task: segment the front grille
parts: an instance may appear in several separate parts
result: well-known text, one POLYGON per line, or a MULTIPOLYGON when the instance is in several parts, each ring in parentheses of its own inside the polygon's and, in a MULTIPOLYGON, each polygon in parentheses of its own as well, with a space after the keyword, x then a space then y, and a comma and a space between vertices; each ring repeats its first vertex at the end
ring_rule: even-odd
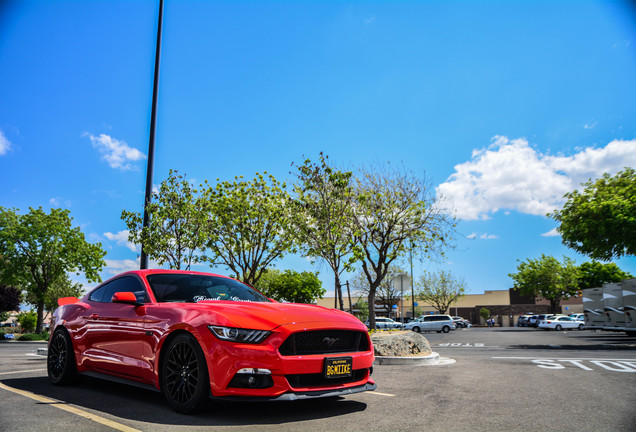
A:
POLYGON ((351 377, 337 378, 327 379, 322 373, 314 374, 302 374, 284 375, 292 389, 293 388, 331 387, 335 385, 339 385, 351 383, 363 380, 368 376, 369 369, 361 369, 357 370, 354 370, 351 377))
POLYGON ((366 332, 343 330, 321 330, 296 333, 289 336, 279 349, 280 354, 284 356, 297 355, 328 354, 367 351, 370 349, 366 332))

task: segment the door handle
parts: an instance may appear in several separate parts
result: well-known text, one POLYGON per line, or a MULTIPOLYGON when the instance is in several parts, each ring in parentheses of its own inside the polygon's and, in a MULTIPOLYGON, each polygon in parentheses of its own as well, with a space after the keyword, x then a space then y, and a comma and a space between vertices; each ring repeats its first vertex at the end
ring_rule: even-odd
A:
POLYGON ((90 318, 93 319, 97 319, 99 318, 99 314, 95 313, 94 313, 90 315, 90 318))

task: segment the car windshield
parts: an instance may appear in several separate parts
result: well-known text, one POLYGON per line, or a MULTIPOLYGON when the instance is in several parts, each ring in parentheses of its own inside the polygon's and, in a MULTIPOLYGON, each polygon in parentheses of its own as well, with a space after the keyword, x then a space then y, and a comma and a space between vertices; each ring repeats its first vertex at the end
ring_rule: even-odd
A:
POLYGON ((233 301, 268 302, 267 298, 254 289, 238 281, 227 278, 208 275, 202 275, 168 273, 164 274, 153 274, 146 277, 158 302, 193 302, 222 300, 233 301))

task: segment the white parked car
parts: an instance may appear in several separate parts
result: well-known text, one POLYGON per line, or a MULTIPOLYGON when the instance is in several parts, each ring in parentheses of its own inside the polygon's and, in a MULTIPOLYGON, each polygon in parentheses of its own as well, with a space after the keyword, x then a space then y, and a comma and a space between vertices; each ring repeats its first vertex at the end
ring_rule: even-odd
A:
POLYGON ((576 329, 583 330, 585 326, 584 323, 573 318, 565 316, 551 316, 539 322, 538 327, 539 328, 547 330, 553 329, 559 331, 565 329, 576 329))
POLYGON ((447 333, 452 330, 456 330, 456 325, 452 317, 448 315, 425 315, 412 322, 408 323, 402 327, 406 330, 412 330, 416 332, 423 332, 434 331, 447 333))
MULTIPOLYGON (((376 317, 375 320, 376 325, 376 329, 401 329, 403 325, 399 322, 397 322, 390 318, 382 317, 376 317)), ((369 327, 369 322, 368 320, 365 324, 369 327)))

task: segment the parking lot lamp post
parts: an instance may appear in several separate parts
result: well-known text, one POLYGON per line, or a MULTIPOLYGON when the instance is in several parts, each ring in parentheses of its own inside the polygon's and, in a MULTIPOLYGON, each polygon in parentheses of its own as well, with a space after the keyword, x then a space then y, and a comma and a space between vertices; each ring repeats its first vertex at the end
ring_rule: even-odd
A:
POLYGON ((404 281, 409 282, 409 275, 406 273, 399 273, 399 274, 395 276, 392 280, 394 287, 397 283, 399 279, 401 294, 401 303, 400 314, 403 322, 404 318, 404 281))
MULTIPOLYGON (((159 71, 162 27, 163 5, 163 0, 160 0, 159 8, 157 34, 153 90, 149 144, 144 205, 144 214, 142 228, 147 228, 149 223, 148 205, 150 205, 152 188, 154 165, 155 135, 158 89, 159 71)), ((148 269, 148 257, 142 241, 140 257, 140 269, 148 269)))

